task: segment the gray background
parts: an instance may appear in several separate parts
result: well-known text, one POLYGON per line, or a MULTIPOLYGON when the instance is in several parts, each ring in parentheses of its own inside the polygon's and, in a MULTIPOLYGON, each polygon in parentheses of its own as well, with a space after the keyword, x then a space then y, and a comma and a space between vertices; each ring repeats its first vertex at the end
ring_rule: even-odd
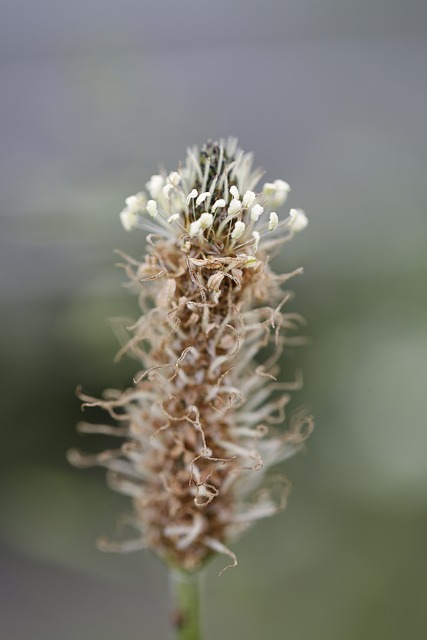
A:
POLYGON ((306 384, 296 403, 306 403, 317 417, 317 428, 304 453, 283 467, 295 484, 287 512, 260 524, 234 547, 241 564, 218 579, 219 559, 207 571, 205 602, 207 638, 290 640, 421 640, 426 634, 427 517, 426 410, 427 313, 426 132, 427 82, 426 3, 418 1, 254 0, 155 2, 131 0, 51 1, 8 0, 2 3, 0 24, 1 138, 0 332, 3 430, 0 473, 1 636, 11 640, 139 640, 164 640, 167 634, 167 574, 152 555, 108 556, 94 550, 94 539, 101 533, 114 534, 114 519, 128 504, 105 488, 102 471, 77 472, 66 465, 65 452, 72 444, 96 451, 106 443, 94 437, 81 442, 73 428, 81 413, 73 391, 79 382, 96 395, 106 386, 127 386, 134 371, 132 363, 112 364, 117 343, 105 318, 136 313, 136 301, 121 288, 122 275, 114 266, 114 247, 139 255, 143 250, 143 237, 124 233, 117 219, 124 197, 142 188, 161 163, 173 170, 189 145, 232 133, 266 170, 266 179, 284 178, 292 185, 290 204, 306 209, 311 225, 274 262, 279 271, 304 265, 306 274, 293 284, 297 294, 293 307, 306 316, 312 341, 288 366, 303 364, 306 384))

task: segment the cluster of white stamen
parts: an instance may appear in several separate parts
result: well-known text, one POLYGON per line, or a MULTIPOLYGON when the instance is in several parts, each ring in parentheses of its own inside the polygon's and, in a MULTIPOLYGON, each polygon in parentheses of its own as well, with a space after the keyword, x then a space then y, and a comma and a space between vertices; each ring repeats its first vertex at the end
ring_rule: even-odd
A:
POLYGON ((249 243, 254 254, 264 242, 267 248, 284 241, 307 226, 308 220, 302 209, 291 209, 287 217, 280 218, 275 209, 284 204, 290 191, 290 185, 281 179, 265 183, 259 193, 253 190, 261 175, 260 171, 251 171, 251 154, 245 154, 238 148, 235 139, 221 140, 216 150, 219 156, 215 160, 218 172, 213 177, 209 173, 211 166, 210 158, 206 155, 205 164, 201 164, 201 155, 197 148, 189 149, 186 164, 168 175, 154 174, 146 184, 150 200, 143 191, 126 199, 126 206, 120 214, 121 223, 128 232, 137 227, 144 228, 151 233, 155 232, 160 236, 172 237, 187 236, 180 245, 189 251, 192 242, 204 243, 209 254, 209 244, 223 248, 228 246, 232 251, 238 239, 240 244, 249 243))

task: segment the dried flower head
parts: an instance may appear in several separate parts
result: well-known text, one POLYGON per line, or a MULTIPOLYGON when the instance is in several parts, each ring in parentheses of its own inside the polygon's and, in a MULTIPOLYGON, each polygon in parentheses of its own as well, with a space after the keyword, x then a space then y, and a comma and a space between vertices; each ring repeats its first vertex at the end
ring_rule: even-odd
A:
POLYGON ((264 184, 260 191, 255 190, 263 171, 252 169, 252 156, 239 149, 235 138, 188 149, 186 164, 168 175, 153 175, 146 186, 148 195, 142 192, 128 198, 120 217, 125 230, 142 229, 148 232, 148 253, 141 262, 122 254, 129 282, 138 292, 142 315, 129 330, 132 334, 120 351, 136 358, 141 368, 132 387, 124 391, 107 390, 101 400, 81 394, 85 406, 103 407, 120 426, 79 424, 80 432, 99 433, 125 438, 122 445, 94 456, 72 450, 68 457, 77 466, 99 465, 108 468, 107 480, 110 487, 133 498, 133 516, 128 520, 138 531, 135 540, 114 544, 101 540, 102 549, 127 551, 151 547, 172 566, 194 571, 214 552, 227 553, 236 565, 236 557, 227 545, 254 521, 278 512, 285 506, 289 485, 283 477, 266 478, 267 469, 296 453, 313 428, 313 419, 302 411, 293 415, 283 430, 290 392, 301 388, 300 374, 291 382, 279 382, 276 377, 283 348, 302 341, 291 334, 304 322, 300 315, 282 311, 290 295, 280 286, 303 269, 280 275, 273 273, 268 264, 268 251, 281 245, 306 226, 308 220, 301 209, 292 209, 287 217, 280 217, 273 209, 283 205, 291 188, 282 180, 264 184))

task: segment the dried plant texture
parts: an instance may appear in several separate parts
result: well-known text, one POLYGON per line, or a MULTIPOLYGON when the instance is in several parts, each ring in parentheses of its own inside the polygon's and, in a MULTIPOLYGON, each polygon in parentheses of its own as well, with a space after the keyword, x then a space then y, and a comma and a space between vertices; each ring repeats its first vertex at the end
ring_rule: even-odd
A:
POLYGON ((226 553, 236 565, 236 557, 227 545, 249 525, 284 508, 289 484, 282 476, 266 477, 267 470, 297 452, 313 428, 313 419, 302 412, 292 415, 285 430, 285 410, 293 392, 301 387, 300 373, 292 382, 279 382, 276 375, 284 347, 302 342, 294 333, 304 323, 300 315, 283 311, 290 294, 282 289, 283 283, 303 270, 277 276, 269 267, 268 251, 281 245, 308 224, 304 212, 295 208, 281 221, 273 209, 283 204, 290 188, 283 180, 265 184, 260 192, 254 191, 262 173, 251 169, 251 156, 240 151, 234 138, 188 150, 187 164, 169 175, 154 175, 147 185, 151 200, 142 192, 127 199, 120 219, 127 230, 141 228, 149 231, 147 256, 140 262, 121 253, 130 285, 138 292, 141 313, 120 353, 134 356, 141 365, 132 387, 124 391, 108 390, 101 401, 81 394, 84 405, 104 408, 119 426, 80 424, 80 431, 124 437, 123 445, 94 456, 70 451, 70 461, 79 466, 100 465, 107 468, 108 486, 133 498, 133 516, 127 520, 138 531, 135 540, 114 544, 102 540, 101 548, 127 551, 150 547, 171 565, 187 570, 195 570, 214 552, 226 553))

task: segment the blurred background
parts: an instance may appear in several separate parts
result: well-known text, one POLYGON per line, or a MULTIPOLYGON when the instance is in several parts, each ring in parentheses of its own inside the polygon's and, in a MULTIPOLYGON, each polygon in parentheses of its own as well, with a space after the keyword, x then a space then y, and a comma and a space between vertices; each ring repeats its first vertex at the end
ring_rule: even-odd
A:
POLYGON ((315 413, 317 426, 305 452, 285 465, 294 487, 287 512, 258 525, 235 546, 240 566, 217 579, 222 559, 208 567, 205 593, 207 639, 332 640, 422 640, 427 634, 427 489, 426 374, 427 350, 427 221, 426 214, 427 4, 416 0, 215 0, 149 1, 145 0, 3 0, 0 21, 1 137, 0 336, 3 430, 0 471, 1 637, 10 640, 163 640, 167 637, 168 575, 159 561, 146 552, 124 557, 99 553, 94 541, 101 534, 114 535, 116 518, 129 504, 106 488, 102 470, 77 471, 66 464, 65 453, 72 446, 98 451, 109 441, 76 435, 74 426, 81 416, 75 389, 78 383, 97 396, 104 387, 128 387, 135 369, 131 361, 113 365, 117 344, 107 318, 136 315, 136 301, 121 285, 124 276, 115 266, 114 247, 137 256, 143 252, 144 237, 122 231, 118 218, 125 196, 140 190, 161 164, 172 171, 190 144, 232 134, 265 170, 267 180, 284 179, 293 186, 289 204, 306 209, 311 225, 274 261, 277 271, 305 266, 305 276, 294 281, 294 308, 307 318, 311 345, 291 355, 290 369, 302 364, 306 383, 294 405, 305 404, 315 413))

